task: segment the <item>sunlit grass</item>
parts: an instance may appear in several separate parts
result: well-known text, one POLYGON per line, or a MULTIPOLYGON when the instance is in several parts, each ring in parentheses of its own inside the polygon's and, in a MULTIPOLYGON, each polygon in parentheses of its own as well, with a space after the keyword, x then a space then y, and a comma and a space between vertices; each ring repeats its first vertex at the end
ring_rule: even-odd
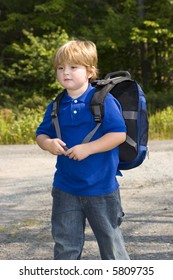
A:
POLYGON ((37 110, 33 109, 25 108, 21 113, 15 114, 13 111, 5 109, 1 109, 0 112, 0 144, 31 144, 35 143, 35 132, 38 125, 41 121, 43 117, 43 111, 40 109, 37 110))
POLYGON ((149 139, 156 139, 160 140, 167 139, 173 139, 173 106, 170 106, 168 107, 162 111, 159 111, 149 117, 149 139))
MULTIPOLYGON (((33 109, 25 108, 22 112, 15 114, 12 110, 6 109, 0 109, 0 144, 31 144, 35 143, 35 132, 37 128, 43 117, 44 111, 40 106, 37 110, 33 109)), ((164 111, 159 111, 149 117, 149 139, 151 140, 155 139, 159 140, 166 139, 173 139, 173 106, 170 106, 163 110, 164 111)))

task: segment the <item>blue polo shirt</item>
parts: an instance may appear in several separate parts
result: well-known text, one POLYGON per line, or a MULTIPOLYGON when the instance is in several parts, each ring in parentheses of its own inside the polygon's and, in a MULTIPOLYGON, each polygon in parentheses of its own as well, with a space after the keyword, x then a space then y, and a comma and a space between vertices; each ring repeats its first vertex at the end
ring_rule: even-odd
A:
MULTIPOLYGON (((70 159, 66 156, 62 155, 57 157, 56 170, 54 176, 53 185, 54 187, 71 194, 82 196, 92 196, 112 193, 119 186, 116 177, 119 160, 119 149, 117 147, 109 151, 95 154, 94 154, 81 161, 70 159)), ((70 148, 81 143, 85 137, 96 125, 94 118, 90 110, 89 105, 95 89, 90 84, 88 88, 79 98, 73 99, 66 93, 61 101, 60 105, 59 120, 62 137, 62 139, 66 144, 68 148, 70 148)), ((108 94, 105 100, 104 109, 104 117, 101 125, 90 141, 95 140, 110 132, 126 132, 125 124, 123 119, 119 102, 110 94, 108 94)), ((56 132, 51 119, 52 101, 48 106, 42 122, 38 128, 37 127, 36 135, 45 134, 52 138, 56 138, 56 132)))

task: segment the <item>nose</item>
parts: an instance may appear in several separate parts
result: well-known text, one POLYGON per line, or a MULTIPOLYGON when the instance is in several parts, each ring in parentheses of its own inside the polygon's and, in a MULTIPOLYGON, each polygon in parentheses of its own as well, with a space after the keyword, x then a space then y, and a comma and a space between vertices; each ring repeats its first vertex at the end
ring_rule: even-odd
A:
POLYGON ((69 67, 68 66, 64 66, 64 75, 68 75, 69 73, 69 67))

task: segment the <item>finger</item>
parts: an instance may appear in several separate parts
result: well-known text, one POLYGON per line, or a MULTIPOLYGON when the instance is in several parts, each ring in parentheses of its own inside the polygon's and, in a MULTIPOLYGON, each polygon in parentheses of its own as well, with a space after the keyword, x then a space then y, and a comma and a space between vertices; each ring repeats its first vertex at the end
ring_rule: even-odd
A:
POLYGON ((77 157, 75 156, 73 156, 73 160, 77 160, 77 157))
POLYGON ((69 148, 65 145, 66 146, 63 146, 64 151, 67 151, 68 149, 69 148))
POLYGON ((71 155, 73 151, 71 150, 73 149, 68 149, 66 152, 66 155, 69 156, 70 156, 70 153, 71 155))
POLYGON ((66 146, 66 143, 61 140, 62 139, 57 138, 58 143, 62 146, 66 146))
POLYGON ((65 142, 64 142, 62 140, 58 138, 56 139, 58 145, 61 148, 62 147, 62 149, 60 149, 63 154, 63 151, 67 151, 68 149, 65 142), (63 149, 63 150, 62 149, 63 149))
POLYGON ((71 159, 74 159, 74 154, 72 153, 67 156, 71 159))
POLYGON ((63 148, 64 147, 59 146, 57 150, 57 153, 60 154, 64 154, 64 156, 66 152, 65 151, 63 148))

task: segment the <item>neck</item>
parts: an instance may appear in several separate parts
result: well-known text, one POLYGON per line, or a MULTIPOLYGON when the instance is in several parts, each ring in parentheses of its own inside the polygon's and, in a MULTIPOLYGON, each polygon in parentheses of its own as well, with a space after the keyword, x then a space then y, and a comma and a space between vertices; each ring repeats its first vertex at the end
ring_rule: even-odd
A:
POLYGON ((81 87, 80 88, 75 90, 69 90, 71 89, 68 90, 67 88, 68 95, 72 98, 77 98, 81 96, 88 88, 88 84, 89 86, 88 82, 87 84, 85 84, 81 87))

